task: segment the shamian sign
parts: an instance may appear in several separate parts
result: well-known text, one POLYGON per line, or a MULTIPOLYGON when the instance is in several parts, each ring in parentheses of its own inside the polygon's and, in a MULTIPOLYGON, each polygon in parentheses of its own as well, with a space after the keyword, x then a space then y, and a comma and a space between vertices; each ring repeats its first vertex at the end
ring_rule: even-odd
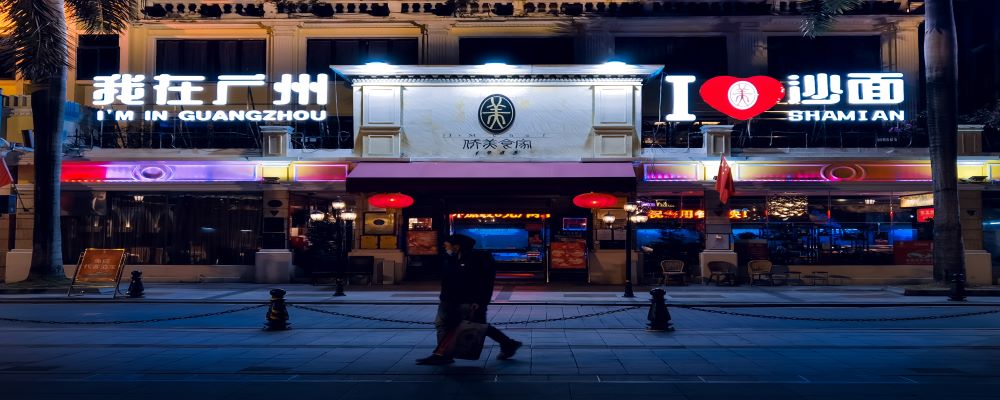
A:
MULTIPOLYGON (((97 110, 97 120, 132 121, 138 118, 145 121, 165 121, 174 116, 183 121, 324 121, 328 118, 326 110, 282 110, 274 109, 252 110, 231 110, 147 110, 138 115, 134 110, 97 110)), ((142 106, 146 104, 146 75, 115 74, 108 76, 98 76, 94 78, 94 90, 91 101, 94 106, 107 106, 118 104, 129 106, 142 106)), ((272 90, 277 93, 277 99, 272 102, 275 106, 286 106, 294 103, 301 106, 312 105, 327 105, 329 76, 325 74, 314 75, 300 74, 296 77, 291 74, 283 74, 279 81, 272 83, 272 90)), ((205 102, 194 98, 194 94, 206 91, 202 83, 206 81, 205 76, 184 76, 162 74, 153 76, 156 106, 203 106, 205 102)), ((210 105, 227 106, 229 89, 235 87, 257 87, 266 85, 265 74, 248 75, 221 75, 217 77, 215 99, 210 105)))

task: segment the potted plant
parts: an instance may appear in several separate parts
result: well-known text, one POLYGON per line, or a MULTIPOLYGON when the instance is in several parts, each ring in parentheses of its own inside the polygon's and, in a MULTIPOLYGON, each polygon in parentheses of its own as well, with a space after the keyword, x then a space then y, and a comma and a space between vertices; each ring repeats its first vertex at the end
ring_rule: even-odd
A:
POLYGON ((958 127, 959 155, 969 155, 982 153, 984 145, 988 149, 992 149, 1000 143, 992 143, 991 137, 995 135, 1000 129, 1000 99, 969 114, 960 115, 958 119, 959 123, 958 127), (985 130, 992 134, 983 135, 985 130))

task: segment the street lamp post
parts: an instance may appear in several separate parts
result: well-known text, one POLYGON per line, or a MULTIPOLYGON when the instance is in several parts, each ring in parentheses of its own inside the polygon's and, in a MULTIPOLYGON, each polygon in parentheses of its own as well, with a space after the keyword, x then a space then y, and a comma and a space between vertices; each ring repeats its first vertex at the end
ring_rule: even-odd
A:
POLYGON ((356 213, 349 210, 345 211, 346 203, 342 200, 338 199, 330 203, 340 229, 340 237, 338 249, 339 250, 337 266, 338 267, 335 292, 333 296, 345 296, 344 289, 344 283, 343 270, 348 258, 348 249, 346 248, 349 241, 347 240, 348 224, 356 218, 356 213))
POLYGON ((627 202, 623 208, 627 212, 626 225, 625 262, 626 274, 625 291, 623 297, 630 298, 635 297, 633 290, 632 279, 632 252, 634 245, 634 239, 633 225, 640 224, 648 221, 648 216, 643 212, 639 203, 627 202))
POLYGON ((633 222, 630 214, 626 221, 625 261, 625 288, 623 297, 627 298, 631 298, 635 297, 633 290, 632 279, 632 249, 633 245, 632 234, 632 228, 633 222))

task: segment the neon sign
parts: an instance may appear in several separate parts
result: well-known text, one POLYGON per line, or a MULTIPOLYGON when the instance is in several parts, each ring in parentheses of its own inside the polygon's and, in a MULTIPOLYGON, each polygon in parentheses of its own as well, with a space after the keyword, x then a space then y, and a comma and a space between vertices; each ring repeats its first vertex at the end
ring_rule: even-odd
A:
MULTIPOLYGON (((848 73, 845 80, 841 75, 823 73, 802 75, 789 75, 785 86, 771 77, 759 76, 745 78, 726 76, 715 77, 702 84, 699 93, 703 100, 715 109, 735 119, 746 120, 768 111, 784 99, 787 105, 796 107, 788 111, 787 121, 798 122, 842 122, 905 121, 905 111, 885 108, 877 109, 847 109, 843 110, 811 109, 804 107, 828 107, 844 103, 848 106, 889 106, 901 104, 905 99, 904 74, 884 71, 884 73, 848 73)), ((669 84, 673 102, 671 110, 664 118, 670 122, 689 122, 698 119, 690 111, 690 85, 697 80, 695 76, 685 75, 667 75, 662 79, 669 84)))
POLYGON ((451 218, 456 219, 546 219, 551 217, 551 214, 544 213, 456 213, 450 215, 451 218))
MULTIPOLYGON (((108 76, 98 76, 94 78, 94 91, 92 95, 92 106, 108 106, 118 104, 129 106, 144 106, 146 99, 146 76, 141 74, 115 74, 108 76)), ((177 118, 186 121, 324 121, 328 118, 326 110, 225 110, 181 111, 176 114, 177 118)), ((301 106, 327 104, 329 81, 327 74, 311 76, 307 74, 283 74, 279 81, 272 83, 272 89, 277 95, 272 105, 285 106, 295 103, 301 106)), ((198 106, 205 105, 203 101, 194 98, 196 93, 204 92, 205 76, 160 74, 153 77, 154 104, 158 106, 198 106)), ((247 75, 221 75, 217 77, 215 100, 210 103, 216 106, 227 106, 229 89, 235 87, 257 87, 266 85, 264 74, 247 75)), ((138 116, 134 110, 97 110, 96 120, 133 121, 138 116)), ((171 110, 148 110, 138 115, 142 121, 166 121, 172 116, 171 110)))
POLYGON ((756 76, 748 78, 738 78, 730 76, 721 76, 710 79, 703 84, 699 92, 704 101, 717 110, 735 119, 746 120, 756 116, 770 109, 780 101, 785 95, 785 88, 775 79, 764 76, 756 76))
MULTIPOLYGON (((703 210, 684 209, 680 210, 654 210, 656 209, 647 211, 650 220, 679 219, 705 219, 705 211, 703 210)), ((749 209, 731 209, 728 213, 728 218, 732 220, 743 220, 749 218, 749 209)))
POLYGON ((935 212, 934 208, 918 208, 916 213, 917 217, 917 222, 924 223, 934 219, 935 212))

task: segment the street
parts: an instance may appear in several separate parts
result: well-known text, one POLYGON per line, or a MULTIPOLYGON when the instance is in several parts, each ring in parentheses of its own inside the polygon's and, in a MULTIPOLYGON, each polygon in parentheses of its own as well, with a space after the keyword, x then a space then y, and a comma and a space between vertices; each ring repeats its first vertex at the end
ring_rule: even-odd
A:
MULTIPOLYGON (((488 340, 483 359, 438 367, 414 365, 413 360, 429 353, 435 342, 432 326, 339 316, 290 306, 292 330, 273 332, 261 331, 266 308, 261 307, 201 318, 129 324, 49 324, 0 321, 0 381, 32 383, 27 385, 6 385, 4 399, 101 399, 138 398, 249 399, 288 396, 333 399, 429 398, 545 398, 598 399, 618 397, 661 399, 760 398, 814 399, 855 398, 994 398, 1000 386, 1000 320, 995 313, 951 318, 861 322, 805 321, 725 315, 703 310, 720 310, 764 316, 863 319, 924 317, 995 311, 997 306, 813 307, 670 308, 677 331, 668 333, 645 332, 646 309, 623 306, 498 304, 490 307, 491 322, 526 344, 512 361, 495 360, 499 348, 488 340), (613 313, 585 318, 524 324, 520 321, 569 317, 606 311, 613 313)), ((253 304, 141 303, 39 303, 0 303, 1 318, 82 322, 142 320, 178 317, 243 309, 253 304)), ((359 316, 410 321, 433 321, 434 305, 308 304, 310 308, 359 316)))

